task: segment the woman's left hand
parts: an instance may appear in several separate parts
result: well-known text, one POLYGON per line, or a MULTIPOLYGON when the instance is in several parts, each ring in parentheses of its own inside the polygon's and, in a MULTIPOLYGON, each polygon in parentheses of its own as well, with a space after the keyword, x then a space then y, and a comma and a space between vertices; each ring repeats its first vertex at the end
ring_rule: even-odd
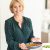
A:
POLYGON ((31 38, 31 42, 41 42, 41 39, 39 38, 31 38))

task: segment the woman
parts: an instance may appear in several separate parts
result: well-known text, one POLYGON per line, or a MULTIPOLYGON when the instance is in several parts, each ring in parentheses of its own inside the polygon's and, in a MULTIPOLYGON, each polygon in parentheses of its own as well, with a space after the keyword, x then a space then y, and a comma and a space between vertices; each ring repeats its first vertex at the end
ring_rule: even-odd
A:
POLYGON ((22 0, 12 0, 10 4, 10 9, 11 11, 14 14, 13 17, 10 18, 5 21, 5 34, 6 34, 6 39, 8 46, 7 50, 22 50, 25 49, 25 50, 29 48, 26 47, 25 43, 31 42, 30 41, 34 41, 34 40, 36 41, 37 40, 37 38, 34 38, 33 34, 32 23, 31 23, 31 20, 29 18, 22 16, 22 13, 24 8, 22 0), (36 40, 35 40, 36 39, 36 40))

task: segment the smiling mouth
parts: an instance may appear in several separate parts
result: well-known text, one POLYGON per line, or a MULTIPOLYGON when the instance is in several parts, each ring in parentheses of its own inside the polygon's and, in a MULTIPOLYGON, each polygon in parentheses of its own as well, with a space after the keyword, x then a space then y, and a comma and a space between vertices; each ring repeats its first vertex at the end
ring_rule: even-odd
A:
POLYGON ((14 12, 19 13, 19 11, 16 11, 14 12))
POLYGON ((21 14, 17 11, 15 11, 15 14, 21 14))

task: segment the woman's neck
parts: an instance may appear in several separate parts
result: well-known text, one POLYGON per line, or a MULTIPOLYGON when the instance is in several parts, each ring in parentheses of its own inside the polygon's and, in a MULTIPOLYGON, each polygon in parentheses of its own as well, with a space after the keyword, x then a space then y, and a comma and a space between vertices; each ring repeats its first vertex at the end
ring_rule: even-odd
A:
POLYGON ((14 18, 18 23, 22 23, 23 21, 23 17, 21 16, 15 16, 14 14, 14 18))

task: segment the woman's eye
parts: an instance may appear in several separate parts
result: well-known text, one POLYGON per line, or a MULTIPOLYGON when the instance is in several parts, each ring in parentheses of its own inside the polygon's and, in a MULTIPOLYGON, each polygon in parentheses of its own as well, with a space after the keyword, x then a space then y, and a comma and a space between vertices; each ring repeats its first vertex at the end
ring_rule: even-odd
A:
POLYGON ((17 6, 13 7, 16 8, 16 7, 17 6))

